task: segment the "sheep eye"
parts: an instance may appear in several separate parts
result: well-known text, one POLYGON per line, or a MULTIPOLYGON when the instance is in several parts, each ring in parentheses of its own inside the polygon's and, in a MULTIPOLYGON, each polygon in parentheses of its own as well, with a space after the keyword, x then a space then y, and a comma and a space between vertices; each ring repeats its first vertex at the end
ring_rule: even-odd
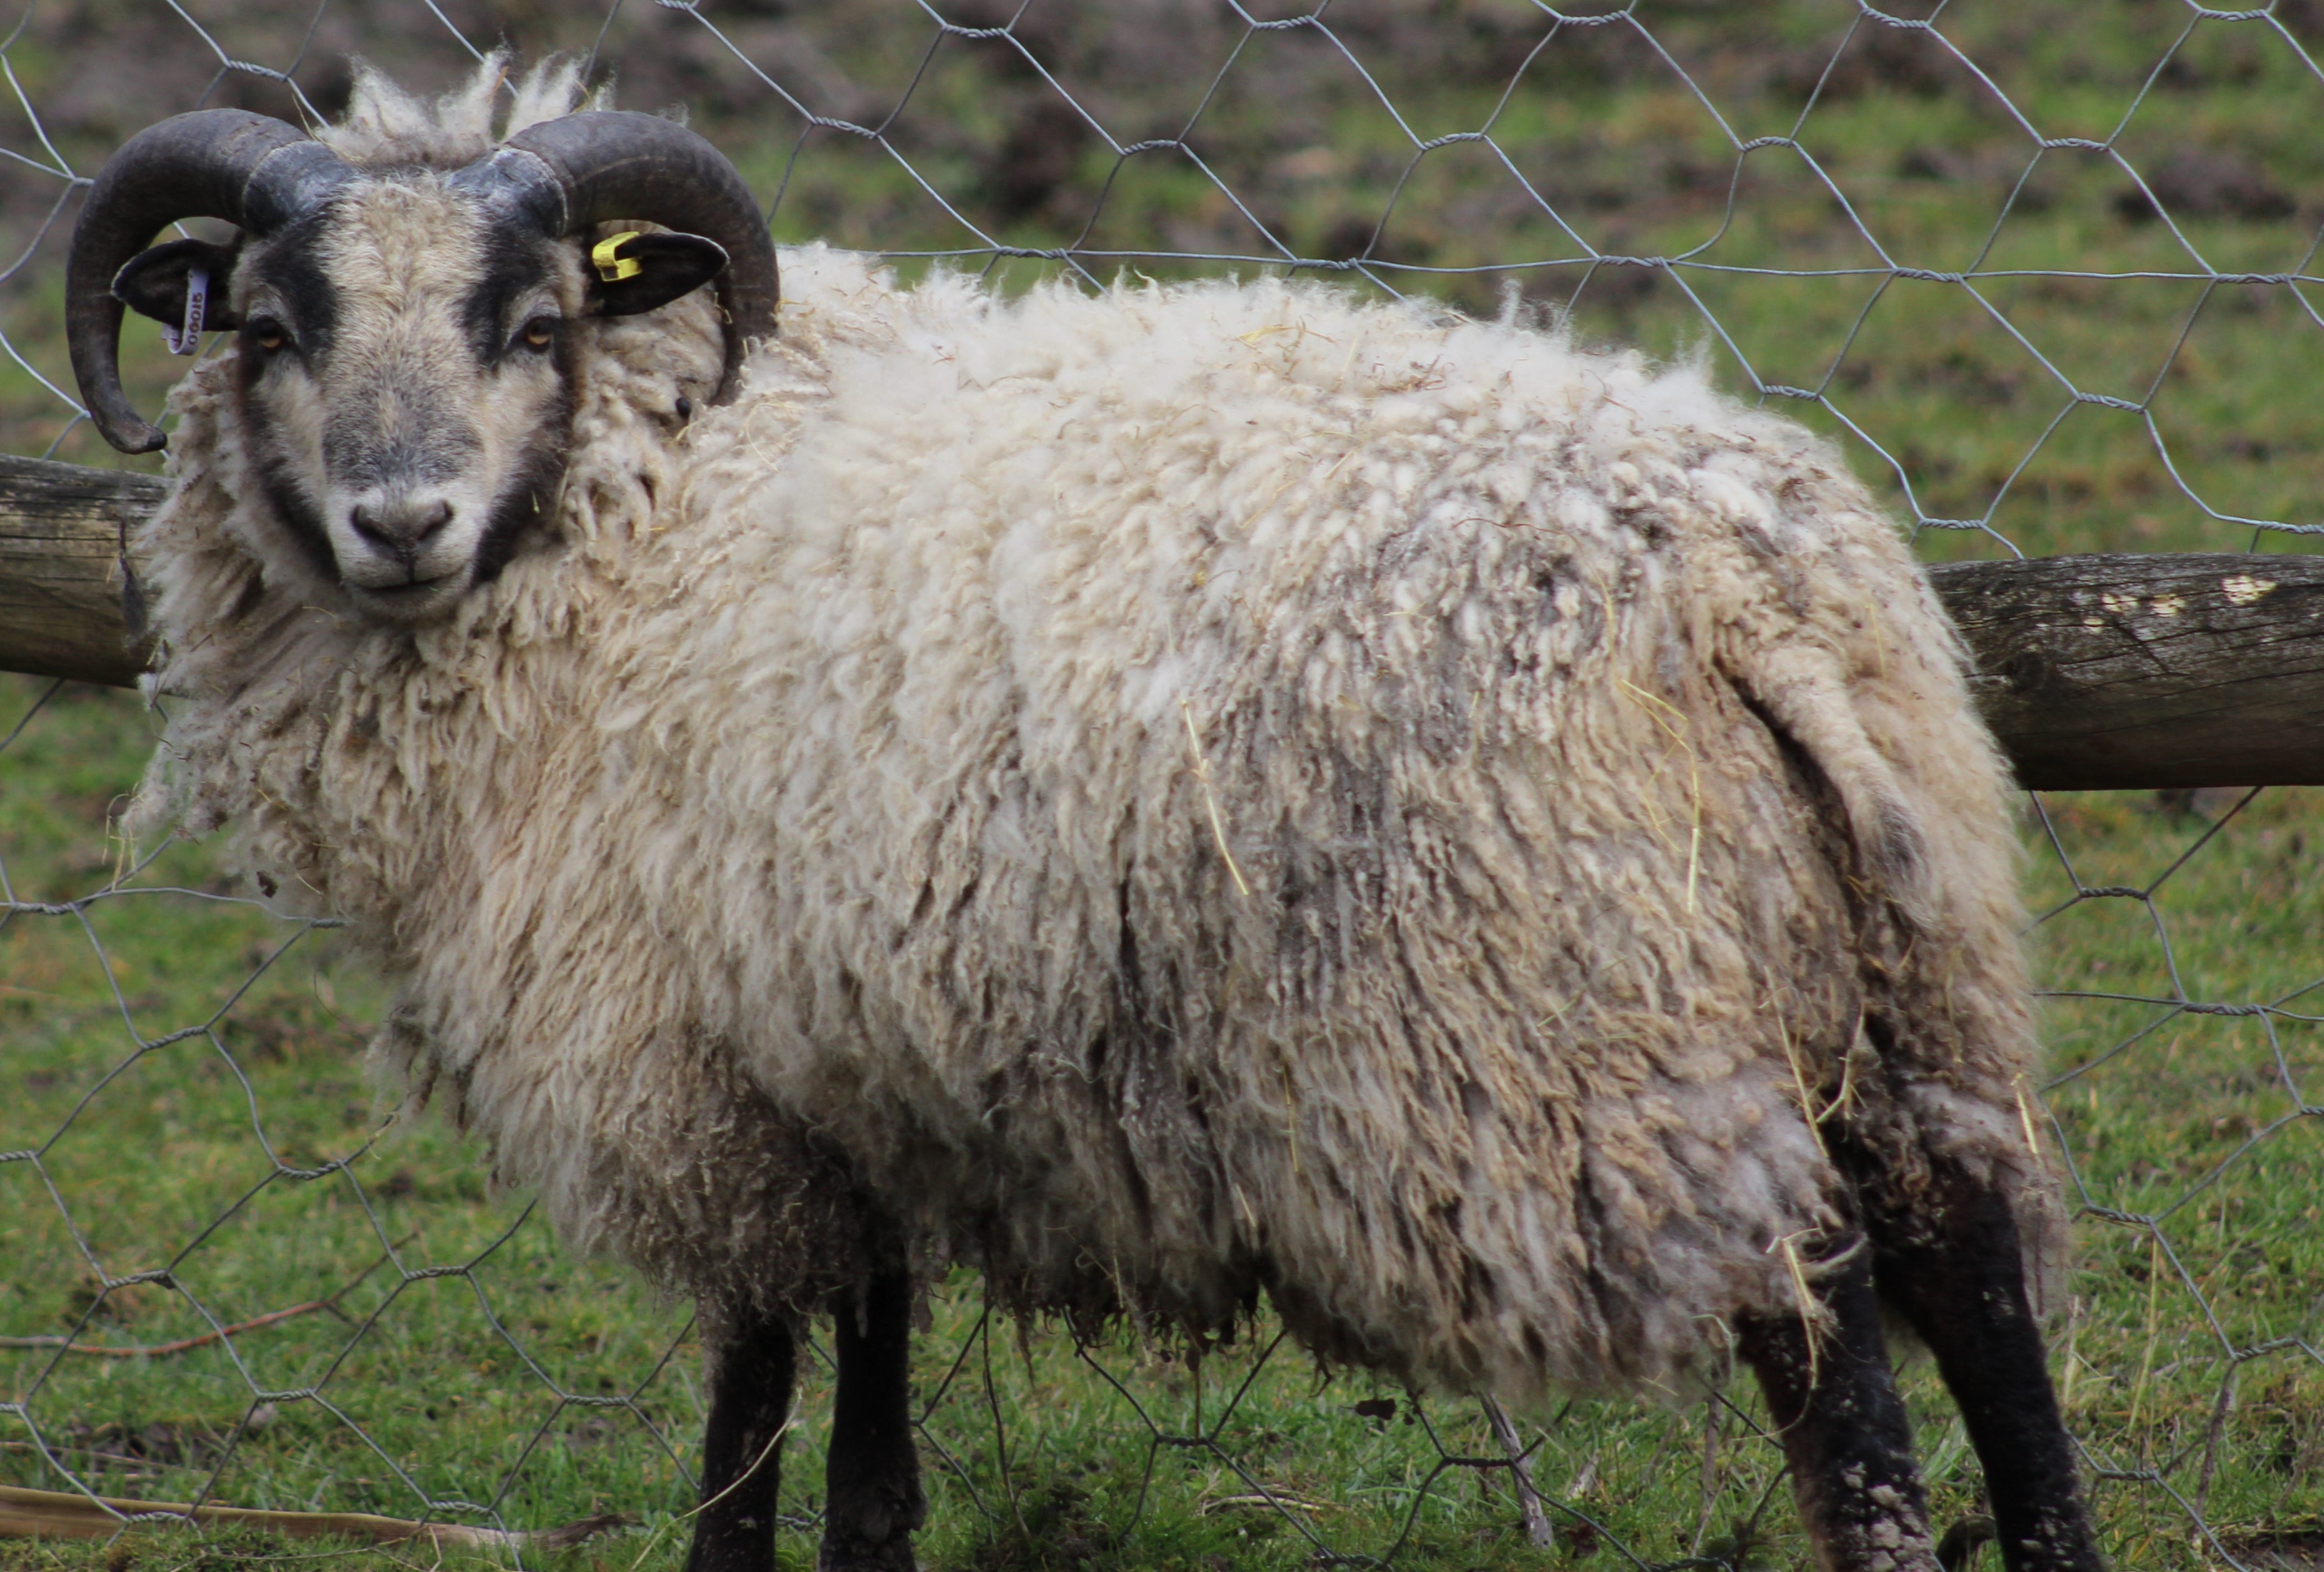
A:
POLYGON ((277 321, 263 319, 252 324, 250 333, 252 340, 261 350, 271 353, 280 350, 290 343, 290 337, 286 329, 277 321))
POLYGON ((542 316, 530 320, 520 332, 519 340, 523 346, 537 350, 548 348, 554 342, 558 320, 553 317, 542 316))

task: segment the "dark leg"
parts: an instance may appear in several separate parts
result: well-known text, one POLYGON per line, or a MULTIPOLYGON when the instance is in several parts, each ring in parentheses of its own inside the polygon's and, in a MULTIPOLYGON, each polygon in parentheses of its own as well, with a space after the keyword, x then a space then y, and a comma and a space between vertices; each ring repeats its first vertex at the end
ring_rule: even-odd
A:
POLYGON ((2043 1340, 2026 1296, 2016 1224, 2001 1195, 1964 1175, 1941 1173, 1932 1206, 1923 1202, 1912 1223, 1871 1217, 1880 1291, 1928 1345, 1960 1410, 1984 1471, 2003 1560, 2009 1572, 2100 1572, 2104 1563, 2096 1548, 2070 1442, 2049 1377, 2043 1340))
POLYGON ((1886 1358, 1868 1250, 1858 1249, 1855 1257, 1820 1281, 1815 1293, 1831 1318, 1820 1336, 1798 1315, 1746 1318, 1737 1327, 1740 1352, 1762 1384, 1793 1475, 1794 1493, 1824 1572, 1940 1572, 1927 1528, 1925 1495, 1912 1455, 1909 1424, 1886 1358))
POLYGON ((773 1572, 775 1520, 779 1477, 779 1437, 788 1414, 795 1373, 795 1345, 789 1327, 781 1319, 738 1310, 718 1337, 709 1359, 712 1391, 701 1488, 703 1504, 696 1516, 687 1572, 773 1572))
POLYGON ((898 1271, 875 1274, 859 1298, 843 1295, 835 1305, 838 1377, 827 1468, 827 1506, 818 1572, 909 1572, 914 1566, 910 1538, 927 1515, 911 1425, 909 1376, 911 1289, 908 1273, 898 1271))

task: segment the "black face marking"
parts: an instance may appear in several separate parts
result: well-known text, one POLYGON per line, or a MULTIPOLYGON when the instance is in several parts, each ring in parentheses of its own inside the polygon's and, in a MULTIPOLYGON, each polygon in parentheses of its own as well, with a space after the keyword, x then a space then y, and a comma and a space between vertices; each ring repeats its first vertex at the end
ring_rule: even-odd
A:
MULTIPOLYGON (((267 453, 259 458, 258 467, 263 490, 311 568, 325 579, 337 579, 339 572, 320 510, 290 462, 280 454, 267 453)), ((246 370, 243 378, 246 385, 250 375, 246 370)))
POLYGON ((545 244, 538 236, 523 233, 514 223, 505 220, 492 225, 485 237, 483 278, 466 300, 462 315, 467 338, 481 365, 494 365, 510 348, 512 337, 521 325, 511 319, 513 303, 539 291, 550 278, 545 244))
MULTIPOLYGON (((509 478, 497 499, 477 551, 475 583, 493 580, 511 559, 521 536, 551 512, 563 476, 576 399, 570 342, 560 330, 538 353, 545 353, 555 369, 558 395, 546 410, 524 462, 509 478)), ((486 245, 486 278, 471 295, 465 313, 471 341, 484 365, 496 365, 510 353, 524 353, 515 344, 525 325, 512 319, 512 305, 546 286, 550 277, 549 242, 512 219, 493 226, 486 245)))
POLYGON ((545 416, 524 465, 512 476, 496 503, 476 555, 475 583, 489 583, 508 564, 522 534, 552 513, 564 474, 575 404, 568 345, 560 336, 551 352, 558 372, 559 397, 545 416))
POLYGON ((300 353, 317 365, 330 352, 339 315, 338 291, 318 263, 314 247, 327 227, 328 211, 305 217, 273 239, 258 261, 255 282, 270 286, 289 316, 288 327, 300 353))
MULTIPOLYGON (((255 324, 244 323, 242 351, 235 363, 235 399, 244 429, 260 437, 252 446, 263 491, 309 565, 325 578, 335 578, 338 573, 318 504, 290 460, 263 439, 269 425, 258 410, 254 395, 274 356, 261 342, 271 335, 271 319, 262 317, 255 324)), ((336 313, 334 293, 306 252, 318 228, 313 223, 293 227, 288 241, 271 247, 252 272, 273 285, 295 321, 285 325, 294 331, 302 315, 312 341, 327 347, 336 313)))

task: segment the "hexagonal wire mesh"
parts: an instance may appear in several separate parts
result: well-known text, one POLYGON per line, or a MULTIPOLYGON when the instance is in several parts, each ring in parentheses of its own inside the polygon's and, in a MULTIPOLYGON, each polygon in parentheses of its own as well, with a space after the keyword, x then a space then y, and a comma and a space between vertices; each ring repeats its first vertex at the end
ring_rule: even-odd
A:
MULTIPOLYGON (((1929 555, 2087 549, 2289 550, 2324 532, 2315 256, 2324 195, 2317 9, 2050 3, 1886 13, 1831 0, 1561 10, 1517 0, 1263 6, 1201 0, 673 4, 485 11, 438 0, 211 6, 165 0, 126 15, 38 5, 0 50, 16 113, 5 134, 0 448, 107 462, 67 391, 55 322, 63 226, 85 174, 122 135, 161 114, 223 101, 309 119, 345 101, 350 49, 418 85, 446 84, 494 37, 621 67, 626 103, 681 103, 754 180, 778 229, 995 278, 1296 269, 1702 357, 1738 393, 1790 403, 1881 480, 1929 555)), ((0 1478, 103 1494, 390 1512, 512 1529, 618 1509, 655 1525, 640 1559, 681 1540, 696 1396, 679 1314, 557 1247, 442 1130, 382 1126, 352 1068, 377 988, 308 924, 283 923, 183 846, 129 855, 105 830, 153 724, 103 694, 22 683, 0 757, 0 1006, 12 1096, 0 1138, 0 1345, 11 1364, 0 1478)), ((2305 792, 2066 795, 2027 803, 2035 944, 2051 993, 2047 1134, 2080 1203, 2076 1309, 2059 1335, 2058 1379, 2121 1565, 2313 1565, 2324 1450, 2311 997, 2323 970, 2305 792)), ((1739 1567, 1792 1546, 1776 1452, 1742 1386, 1684 1413, 1578 1401, 1529 1426, 1312 1373, 1277 1340, 1188 1360, 1027 1334, 998 1351, 970 1282, 939 1290, 920 1383, 941 1554, 1016 1558, 1475 1560, 1554 1529, 1566 1553, 1739 1567), (1542 1493, 1529 1515, 1508 1462, 1517 1449, 1542 1493)), ((1977 1479, 1960 1429, 1923 1370, 1910 1383, 1940 1518, 1974 1540, 1977 1479)), ((167 365, 139 339, 127 371, 150 407, 167 365)), ((815 1471, 796 1466, 786 1496, 812 1522, 815 1471)), ((801 1404, 811 1457, 819 1392, 801 1404)))

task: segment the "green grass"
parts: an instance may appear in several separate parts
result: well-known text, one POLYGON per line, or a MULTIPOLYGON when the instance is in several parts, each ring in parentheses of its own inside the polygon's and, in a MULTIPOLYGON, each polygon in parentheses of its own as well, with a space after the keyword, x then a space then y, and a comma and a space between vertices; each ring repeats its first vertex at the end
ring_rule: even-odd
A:
MULTIPOLYGON (((2324 197, 2323 87, 2273 24, 2202 23, 2132 114, 2118 144, 2150 176, 2190 146, 2223 160, 2171 228, 2125 216, 2121 169, 2086 151, 2043 153, 1949 60, 1860 36, 1801 117, 1853 9, 1791 0, 1638 12, 1739 136, 1798 135, 1740 158, 1695 93, 1626 25, 1567 31, 1512 80, 1529 7, 1474 0, 1410 32, 1350 8, 1331 13, 1411 131, 1312 30, 1250 39, 1189 138, 1213 176, 1176 152, 1121 160, 1084 139, 1027 202, 1012 143, 1049 92, 990 40, 936 50, 883 147, 800 125, 756 84, 702 92, 700 124, 773 192, 777 236, 903 252, 979 249, 918 180, 1009 245, 1266 254, 1269 245, 1222 187, 1303 256, 1366 254, 1379 281, 1492 311, 1508 287, 1586 339, 1702 356, 1729 388, 1783 383, 1824 395, 1784 407, 1834 433, 1900 513, 1990 525, 1923 533, 1930 558, 2073 550, 2307 550, 2313 540, 2218 522, 2200 509, 2314 523, 2324 477, 2316 286, 2034 274, 2308 271, 2324 197), (2295 208, 2264 217, 2200 199, 2227 167, 2295 208), (1685 261, 1672 272, 1583 264, 1584 247, 1685 261), (1981 275, 1971 284, 1886 276, 1896 265, 1981 275), (1511 164, 1556 207, 1576 241, 1510 175, 1511 164), (1412 136, 1490 134, 1417 153, 1412 136), (2070 388, 2146 407, 2074 404, 2070 388)), ((0 1483, 62 1487, 34 1438, 82 1484, 119 1495, 454 1517, 537 1528, 612 1510, 638 1526, 564 1558, 574 1567, 637 1572, 678 1565, 701 1401, 687 1316, 604 1266, 570 1260, 438 1120, 391 1118, 357 1064, 381 991, 336 941, 239 901, 203 847, 173 846, 102 900, 0 925, 0 1150, 39 1155, 0 1164, 0 1336, 150 1346, 318 1299, 330 1306, 170 1357, 123 1360, 0 1347, 0 1483)), ((2324 1522, 2324 1364, 2307 1350, 2324 1297, 2317 1101, 2324 955, 2318 791, 2276 790, 2205 837, 2235 800, 2061 794, 2024 825, 2051 1058, 2047 1134, 2075 1169, 2077 1271, 2053 1360, 2074 1426, 2098 1462, 2105 1541, 2125 1568, 2218 1566, 2188 1508, 2246 1550, 2324 1522), (2187 1012, 2167 1002, 2282 1005, 2272 1014, 2187 1012)), ((1293 1567, 1323 1545, 1426 1567, 1625 1565, 1700 1554, 1766 1567, 1803 1566, 1806 1552, 1747 1382, 1708 1445, 1704 1411, 1580 1401, 1526 1424, 1562 1539, 1553 1553, 1525 1546, 1505 1475, 1443 1463, 1498 1453, 1473 1410, 1319 1375, 1296 1350, 1216 1349, 1194 1367, 1125 1345, 1078 1351, 1062 1335, 984 1338, 974 1281, 944 1284, 918 1350, 935 1513, 924 1559, 937 1567, 1293 1567)), ((0 754, 0 861, 16 902, 72 902, 107 889, 124 864, 106 821, 152 745, 152 721, 126 696, 65 689, 0 754)), ((2048 4, 1946 13, 1942 27, 2049 135, 2109 136, 2187 21, 2169 6, 2048 4)), ((1201 90, 1134 50, 1103 57, 1069 21, 1033 46, 1122 140, 1176 134, 1201 90)), ((787 20, 881 114, 901 96, 931 30, 911 12, 806 4, 787 20)), ((224 1534, 68 1548, 0 1541, 0 1568, 226 1565, 309 1552, 224 1534)), ((1978 1478, 1960 1429, 1923 1362, 1905 1374, 1940 1523, 1973 1512, 1978 1478)), ((0 289, 0 330, 59 380, 57 237, 0 289)), ((0 359, 0 448, 40 452, 61 426, 56 398, 0 359)), ((811 1364, 785 1484, 787 1512, 814 1511, 828 1374, 811 1364)), ((124 342, 130 388, 149 410, 180 367, 134 323, 124 342)), ((586 45, 600 17, 537 6, 509 23, 521 43, 586 45)), ((86 58, 33 40, 10 56, 36 104, 86 58)), ((634 6, 613 36, 636 60, 692 21, 634 6)), ((0 680, 0 729, 31 708, 45 685, 0 680)), ((993 264, 1008 288, 1058 271, 1021 258, 993 264)), ((82 428, 59 456, 119 463, 82 428)), ((785 1536, 787 1566, 812 1565, 805 1533, 785 1536)), ((1149 256, 1143 273, 1210 271, 1149 256)))

